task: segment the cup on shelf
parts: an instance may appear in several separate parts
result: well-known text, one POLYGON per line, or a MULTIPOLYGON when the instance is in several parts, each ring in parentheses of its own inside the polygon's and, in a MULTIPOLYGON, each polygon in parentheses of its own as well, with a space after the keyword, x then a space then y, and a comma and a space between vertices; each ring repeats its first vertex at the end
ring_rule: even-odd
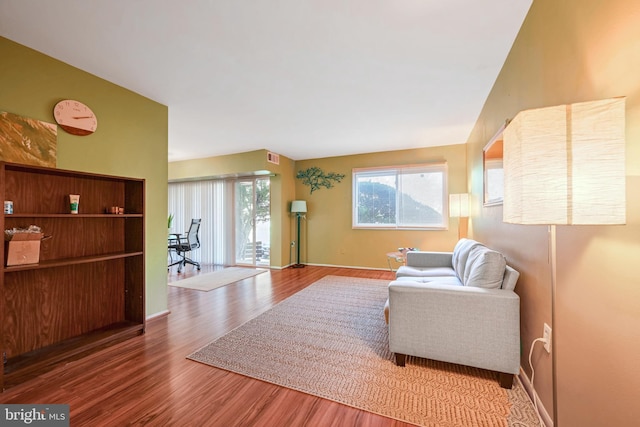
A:
POLYGON ((71 194, 69 195, 70 203, 70 213, 73 214, 78 214, 79 206, 79 201, 80 195, 75 195, 71 194))

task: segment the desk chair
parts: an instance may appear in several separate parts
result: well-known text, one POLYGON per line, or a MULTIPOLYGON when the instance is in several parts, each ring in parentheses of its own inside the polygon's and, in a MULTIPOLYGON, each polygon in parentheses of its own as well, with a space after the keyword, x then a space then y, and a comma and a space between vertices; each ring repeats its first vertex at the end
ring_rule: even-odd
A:
POLYGON ((198 235, 201 222, 201 219, 192 219, 190 227, 185 236, 178 234, 172 234, 169 240, 168 248, 175 251, 180 259, 176 262, 172 262, 169 266, 178 265, 178 273, 180 273, 183 267, 187 264, 192 264, 199 270, 201 269, 200 264, 187 257, 186 254, 196 249, 200 248, 200 243, 198 235))

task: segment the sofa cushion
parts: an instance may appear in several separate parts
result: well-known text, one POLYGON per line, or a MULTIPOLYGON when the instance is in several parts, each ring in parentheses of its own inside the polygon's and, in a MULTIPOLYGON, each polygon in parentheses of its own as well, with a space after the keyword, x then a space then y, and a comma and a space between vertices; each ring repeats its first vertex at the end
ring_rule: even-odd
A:
POLYGON ((396 277, 431 277, 456 276, 455 272, 452 268, 448 267, 420 267, 404 266, 400 266, 396 273, 396 277))
POLYGON ((471 286, 485 288, 496 289, 501 288, 506 266, 506 259, 501 253, 491 250, 481 245, 475 245, 469 252, 465 268, 464 278, 462 281, 465 286, 471 286))
POLYGON ((427 276, 419 277, 411 277, 405 276, 403 277, 396 278, 396 281, 407 281, 421 283, 433 283, 444 284, 449 285, 462 286, 462 284, 459 279, 455 276, 451 276, 431 277, 427 276))
POLYGON ((456 274, 461 281, 464 282, 463 277, 464 279, 467 262, 468 257, 472 248, 481 244, 474 240, 470 239, 462 238, 457 243, 454 248, 452 259, 452 266, 456 273, 456 274))

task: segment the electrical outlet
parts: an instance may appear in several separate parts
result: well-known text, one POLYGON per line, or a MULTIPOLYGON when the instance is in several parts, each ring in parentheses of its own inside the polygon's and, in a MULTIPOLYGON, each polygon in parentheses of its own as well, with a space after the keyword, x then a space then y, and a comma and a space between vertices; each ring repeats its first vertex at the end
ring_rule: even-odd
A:
POLYGON ((545 322, 543 332, 544 346, 545 350, 549 353, 551 353, 551 347, 552 341, 551 343, 552 337, 552 331, 551 327, 547 324, 545 322))

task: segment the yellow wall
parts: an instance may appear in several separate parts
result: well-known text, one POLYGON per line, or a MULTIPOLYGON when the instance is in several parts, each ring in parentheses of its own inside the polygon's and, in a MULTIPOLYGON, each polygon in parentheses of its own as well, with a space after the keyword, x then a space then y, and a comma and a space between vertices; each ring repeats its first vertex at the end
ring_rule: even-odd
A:
POLYGON ((91 107, 98 119, 98 128, 94 134, 82 137, 71 135, 58 128, 57 167, 67 169, 146 179, 146 312, 147 316, 167 310, 166 236, 167 192, 168 112, 167 107, 85 72, 8 40, 0 36, 0 110, 53 123, 53 107, 61 99, 76 99, 91 107))
MULTIPOLYGON (((474 237, 504 251, 510 261, 522 274, 516 289, 522 299, 523 368, 530 375, 527 359, 530 341, 542 335, 543 323, 555 316, 555 341, 553 347, 556 359, 557 385, 555 400, 558 426, 635 426, 640 418, 640 407, 637 403, 640 387, 640 279, 636 266, 640 257, 640 199, 637 194, 640 187, 640 4, 635 0, 573 0, 553 1, 535 0, 471 135, 468 147, 469 177, 475 200, 480 200, 482 189, 481 149, 506 118, 513 118, 518 110, 620 96, 626 96, 627 180, 627 226, 559 226, 557 230, 558 269, 555 313, 551 312, 551 295, 547 227, 502 224, 502 207, 483 208, 476 202, 477 216, 472 219, 472 232, 474 237)), ((552 358, 538 348, 534 351, 535 385, 546 409, 553 414, 552 358)))
POLYGON ((275 168, 279 171, 280 166, 272 164, 267 162, 267 150, 257 150, 239 154, 235 154, 197 159, 173 162, 169 163, 168 168, 169 180, 176 180, 215 177, 231 175, 248 175, 258 171, 266 171, 275 168))
POLYGON ((266 150, 200 159, 169 163, 169 180, 176 180, 246 173, 267 169, 276 175, 272 178, 272 247, 271 267, 285 267, 296 262, 296 250, 289 245, 296 240, 295 218, 289 213, 291 201, 295 199, 307 200, 308 213, 301 224, 301 260, 308 264, 355 267, 360 268, 388 268, 386 253, 401 247, 416 247, 426 250, 452 250, 458 238, 458 221, 451 218, 448 230, 434 231, 353 230, 351 220, 352 169, 358 168, 440 162, 446 161, 448 166, 448 185, 450 193, 466 193, 466 145, 458 145, 306 160, 295 162, 281 155, 279 166, 266 163, 266 150), (310 189, 295 178, 295 173, 313 166, 320 167, 324 171, 344 174, 345 178, 330 189, 321 188, 310 195, 310 189))
POLYGON ((352 169, 359 168, 429 163, 446 161, 448 166, 448 185, 450 193, 466 193, 466 155, 465 144, 408 150, 403 150, 297 161, 295 165, 296 172, 315 166, 321 168, 325 173, 332 172, 344 174, 345 178, 330 189, 321 188, 310 194, 310 187, 303 185, 301 180, 296 179, 296 198, 307 201, 308 211, 303 228, 302 247, 302 260, 311 264, 376 268, 388 268, 386 253, 395 250, 399 247, 415 247, 425 250, 452 250, 458 238, 457 219, 451 219, 448 230, 437 231, 395 230, 369 230, 352 228, 352 169))

